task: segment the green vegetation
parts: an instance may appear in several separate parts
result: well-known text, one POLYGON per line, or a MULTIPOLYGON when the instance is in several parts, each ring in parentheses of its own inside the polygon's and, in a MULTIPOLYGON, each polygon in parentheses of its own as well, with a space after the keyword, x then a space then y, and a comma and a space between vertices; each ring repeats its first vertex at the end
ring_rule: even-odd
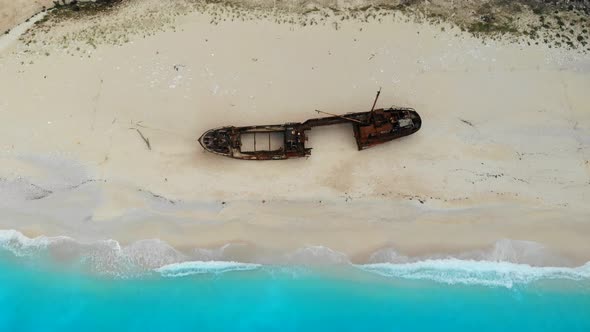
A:
POLYGON ((518 33, 518 30, 513 26, 507 23, 501 24, 497 24, 489 22, 475 22, 468 26, 468 31, 477 34, 505 34, 514 33, 512 34, 518 33))
POLYGON ((460 30, 482 38, 501 39, 559 47, 585 50, 590 37, 588 33, 588 13, 585 8, 577 5, 572 8, 562 6, 556 2, 546 3, 530 0, 473 0, 456 4, 449 2, 437 2, 428 4, 420 0, 405 0, 395 6, 388 0, 378 0, 370 5, 365 2, 355 8, 341 8, 330 2, 324 4, 321 0, 312 6, 304 0, 295 0, 296 6, 291 2, 268 0, 178 0, 155 5, 148 11, 127 11, 125 7, 136 7, 143 0, 98 0, 91 2, 60 0, 49 11, 47 16, 36 23, 34 29, 27 33, 27 45, 35 47, 35 36, 45 36, 49 41, 54 42, 74 53, 88 53, 102 43, 121 45, 130 41, 130 36, 147 37, 159 31, 176 31, 176 18, 197 11, 209 16, 212 26, 231 21, 267 20, 282 24, 306 27, 318 25, 330 26, 337 30, 341 29, 345 21, 368 22, 381 22, 392 18, 418 22, 442 23, 440 33, 456 33, 460 30), (68 20, 84 20, 79 29, 56 35, 49 32, 51 27, 68 20), (102 20, 94 19, 99 15, 107 15, 114 19, 102 20))
POLYGON ((61 15, 67 17, 72 17, 77 14, 84 15, 95 15, 113 9, 116 5, 121 4, 125 0, 105 0, 85 1, 81 2, 76 0, 69 2, 65 0, 61 0, 62 2, 58 1, 54 1, 55 6, 52 12, 57 15, 61 15))

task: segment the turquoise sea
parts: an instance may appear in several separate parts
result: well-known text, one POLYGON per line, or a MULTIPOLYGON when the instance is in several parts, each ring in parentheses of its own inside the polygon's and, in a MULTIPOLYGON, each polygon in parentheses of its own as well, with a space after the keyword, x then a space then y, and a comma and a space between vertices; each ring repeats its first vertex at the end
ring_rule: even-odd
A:
POLYGON ((573 268, 534 267, 521 264, 450 259, 429 260, 398 264, 273 265, 227 262, 185 262, 170 264, 138 274, 103 274, 88 270, 88 261, 58 260, 55 255, 23 254, 23 243, 15 251, 13 242, 10 250, 0 247, 0 331, 327 331, 590 331, 590 265, 573 268))

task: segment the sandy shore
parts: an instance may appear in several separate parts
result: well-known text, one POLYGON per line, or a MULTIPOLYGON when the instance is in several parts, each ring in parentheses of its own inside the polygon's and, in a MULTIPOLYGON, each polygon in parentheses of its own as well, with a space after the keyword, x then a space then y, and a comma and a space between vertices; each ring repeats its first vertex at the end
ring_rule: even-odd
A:
MULTIPOLYGON (((243 242, 273 250, 288 250, 311 245, 328 247, 360 260, 381 247, 392 247, 413 256, 484 248, 503 238, 538 242, 578 264, 590 260, 590 106, 590 56, 573 51, 499 41, 483 41, 450 26, 413 22, 398 13, 365 22, 343 20, 333 24, 280 24, 270 19, 212 21, 212 13, 191 12, 168 21, 165 31, 124 35, 130 41, 116 45, 96 43, 58 44, 54 39, 77 28, 64 23, 36 36, 34 48, 17 41, 0 50, 0 229, 16 229, 28 235, 66 235, 85 240, 113 238, 125 243, 148 238, 160 238, 178 247, 215 247, 232 242, 243 242), (314 147, 311 158, 273 162, 252 162, 227 159, 204 152, 195 140, 206 130, 217 126, 282 123, 315 117, 315 109, 338 113, 368 110, 378 87, 383 89, 378 106, 413 106, 423 118, 422 130, 412 136, 358 153, 349 125, 311 130, 309 145, 314 147), (151 140, 149 150, 137 130, 151 140)), ((115 24, 110 33, 119 33, 115 24)))
POLYGON ((35 14, 46 8, 50 8, 53 4, 53 0, 0 0, 0 34, 4 34, 4 32, 23 22, 35 14))

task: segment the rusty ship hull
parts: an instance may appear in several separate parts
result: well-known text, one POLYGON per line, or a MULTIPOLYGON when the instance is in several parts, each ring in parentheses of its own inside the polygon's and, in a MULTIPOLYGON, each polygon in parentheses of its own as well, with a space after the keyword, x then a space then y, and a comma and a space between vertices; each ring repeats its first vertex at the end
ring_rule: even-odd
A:
POLYGON ((304 146, 307 140, 306 131, 310 130, 315 127, 346 123, 351 123, 358 150, 363 150, 395 139, 413 134, 420 129, 422 121, 417 112, 411 108, 391 108, 389 109, 378 109, 367 112, 350 113, 343 115, 336 115, 328 117, 310 119, 304 122, 288 123, 277 125, 268 125, 239 127, 229 126, 208 130, 197 140, 206 151, 231 158, 247 160, 280 160, 293 158, 306 157, 311 154, 311 148, 304 146))

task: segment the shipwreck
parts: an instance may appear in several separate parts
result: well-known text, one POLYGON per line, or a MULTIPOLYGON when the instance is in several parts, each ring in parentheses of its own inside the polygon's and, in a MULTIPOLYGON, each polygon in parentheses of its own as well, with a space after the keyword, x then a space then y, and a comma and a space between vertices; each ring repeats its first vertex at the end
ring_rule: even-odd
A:
POLYGON ((326 117, 310 119, 304 122, 287 123, 278 125, 262 125, 238 127, 227 126, 206 131, 198 140, 202 147, 207 151, 220 155, 237 159, 252 160, 279 160, 309 156, 312 149, 305 146, 307 140, 306 131, 310 130, 315 127, 346 123, 351 123, 358 150, 363 150, 395 139, 413 134, 420 129, 422 121, 418 113, 412 108, 400 108, 374 109, 380 92, 378 91, 371 111, 366 112, 348 113, 343 115, 339 115, 318 111, 316 112, 331 115, 326 117))

